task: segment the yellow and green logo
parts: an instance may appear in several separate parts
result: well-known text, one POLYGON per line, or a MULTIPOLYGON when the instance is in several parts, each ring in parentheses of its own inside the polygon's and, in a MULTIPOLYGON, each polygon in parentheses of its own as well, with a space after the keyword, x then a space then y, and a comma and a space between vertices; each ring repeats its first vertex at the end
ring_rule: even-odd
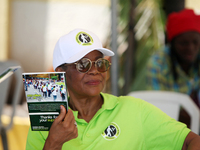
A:
POLYGON ((119 135, 120 133, 120 129, 118 125, 116 123, 112 122, 104 131, 102 134, 103 137, 107 140, 112 140, 116 139, 119 135))
POLYGON ((91 45, 93 44, 93 40, 91 36, 88 34, 84 32, 79 32, 76 36, 76 40, 78 44, 79 42, 79 44, 84 46, 91 45))

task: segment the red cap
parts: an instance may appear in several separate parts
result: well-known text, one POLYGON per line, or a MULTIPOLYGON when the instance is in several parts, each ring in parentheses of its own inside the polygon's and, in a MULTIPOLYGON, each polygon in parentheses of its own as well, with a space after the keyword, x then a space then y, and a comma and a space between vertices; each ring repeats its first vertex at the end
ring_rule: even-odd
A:
POLYGON ((178 12, 174 12, 170 14, 169 15, 167 19, 167 23, 166 25, 168 41, 170 41, 176 36, 182 33, 190 31, 195 31, 200 33, 200 15, 196 15, 192 9, 183 9, 182 11, 178 12))

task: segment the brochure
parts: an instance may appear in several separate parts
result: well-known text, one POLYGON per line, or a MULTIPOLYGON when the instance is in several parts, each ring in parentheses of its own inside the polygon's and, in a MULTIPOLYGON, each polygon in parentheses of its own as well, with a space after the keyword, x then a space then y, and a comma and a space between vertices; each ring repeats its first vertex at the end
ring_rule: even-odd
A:
POLYGON ((60 105, 63 105, 66 109, 68 112, 68 99, 66 81, 65 76, 65 72, 37 72, 35 73, 22 73, 22 76, 24 85, 24 89, 26 97, 28 108, 30 120, 30 123, 32 131, 49 131, 50 128, 55 118, 59 115, 60 111, 60 105))

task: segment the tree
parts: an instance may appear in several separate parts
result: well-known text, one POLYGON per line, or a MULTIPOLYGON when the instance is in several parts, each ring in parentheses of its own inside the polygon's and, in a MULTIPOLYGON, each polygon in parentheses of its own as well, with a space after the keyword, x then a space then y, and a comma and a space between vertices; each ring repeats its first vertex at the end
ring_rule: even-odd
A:
MULTIPOLYGON (((121 78, 124 78, 124 83, 122 87, 122 94, 126 94, 129 92, 131 85, 136 79, 143 70, 144 66, 145 66, 148 59, 153 52, 163 46, 164 42, 164 32, 162 15, 160 6, 161 2, 158 0, 140 0, 136 1, 132 0, 126 0, 126 2, 121 0, 120 3, 122 7, 120 16, 122 21, 123 21, 122 26, 122 34, 126 35, 126 42, 128 43, 128 47, 125 52, 122 56, 122 69, 120 69, 122 72, 121 78), (127 7, 126 9, 123 7, 127 7)), ((139 81, 144 81, 140 79, 139 81)))
POLYGON ((183 9, 184 9, 185 5, 185 0, 163 0, 163 10, 165 11, 165 15, 167 16, 172 12, 177 12, 183 9))
POLYGON ((145 83, 144 75, 145 69, 146 64, 150 56, 156 51, 163 48, 165 43, 165 21, 168 14, 175 11, 179 11, 184 8, 185 4, 185 0, 119 0, 120 9, 120 13, 119 30, 121 31, 120 35, 124 37, 125 41, 123 39, 119 45, 120 48, 120 44, 126 43, 128 45, 126 49, 122 54, 120 58, 120 80, 121 94, 126 94, 130 91, 135 90, 142 90, 145 83))

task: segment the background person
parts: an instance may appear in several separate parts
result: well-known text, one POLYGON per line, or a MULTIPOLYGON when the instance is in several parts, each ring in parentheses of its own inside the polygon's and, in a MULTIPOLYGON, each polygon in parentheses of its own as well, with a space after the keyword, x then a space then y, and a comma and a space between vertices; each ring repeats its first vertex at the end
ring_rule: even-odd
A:
POLYGON ((47 98, 47 87, 45 82, 42 87, 43 97, 47 98))
POLYGON ((48 97, 51 97, 51 87, 52 89, 51 84, 49 81, 47 88, 48 86, 48 97))
POLYGON ((52 90, 52 93, 54 101, 58 98, 57 97, 56 86, 54 86, 52 90))
POLYGON ((39 83, 38 87, 39 93, 41 91, 42 85, 43 84, 39 83))
POLYGON ((167 38, 169 43, 164 50, 160 50, 155 53, 151 58, 147 65, 147 72, 146 76, 147 82, 147 90, 162 90, 179 92, 187 94, 191 97, 200 109, 200 100, 197 95, 200 89, 200 68, 199 70, 200 62, 200 57, 199 53, 200 47, 200 16, 195 14, 193 10, 189 9, 184 9, 183 11, 171 13, 169 16, 168 15, 166 28, 167 32, 167 38))
POLYGON ((62 100, 65 100, 66 89, 62 86, 64 85, 61 85, 61 94, 62 100))
POLYGON ((33 131, 29 130, 26 148, 27 150, 36 149, 50 150, 61 149, 69 149, 78 150, 82 149, 93 150, 112 149, 120 150, 123 149, 135 149, 140 150, 145 149, 149 150, 152 149, 156 150, 165 149, 174 149, 179 150, 183 148, 184 150, 189 147, 197 150, 200 146, 200 137, 188 129, 185 124, 176 121, 168 116, 159 109, 152 105, 142 100, 128 96, 123 96, 117 97, 109 94, 101 93, 105 85, 107 72, 111 64, 108 60, 104 59, 104 56, 112 56, 115 54, 108 49, 102 48, 102 44, 96 35, 89 31, 81 29, 76 29, 61 37, 58 41, 54 49, 53 62, 54 69, 57 71, 66 71, 66 81, 69 94, 69 106, 70 108, 67 113, 65 108, 61 105, 61 113, 54 121, 49 132, 45 131, 33 131), (83 35, 88 39, 83 41, 80 35, 83 35))

